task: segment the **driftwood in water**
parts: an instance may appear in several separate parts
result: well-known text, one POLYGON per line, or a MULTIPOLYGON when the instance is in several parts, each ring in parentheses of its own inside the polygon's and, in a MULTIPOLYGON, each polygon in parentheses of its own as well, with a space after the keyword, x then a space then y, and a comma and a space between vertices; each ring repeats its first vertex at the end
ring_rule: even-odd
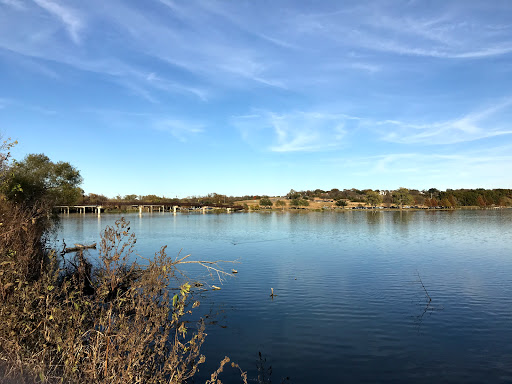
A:
POLYGON ((75 252, 86 249, 96 249, 96 243, 94 243, 90 245, 77 244, 73 244, 75 245, 75 247, 65 248, 64 252, 67 253, 75 252))

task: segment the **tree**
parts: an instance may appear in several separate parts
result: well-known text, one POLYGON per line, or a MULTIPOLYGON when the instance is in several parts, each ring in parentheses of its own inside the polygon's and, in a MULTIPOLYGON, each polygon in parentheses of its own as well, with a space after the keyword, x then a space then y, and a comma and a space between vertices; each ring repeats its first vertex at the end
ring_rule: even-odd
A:
POLYGON ((275 206, 277 207, 281 207, 284 211, 284 209, 286 206, 286 202, 282 200, 278 200, 275 202, 275 206))
POLYGON ((457 201, 455 197, 451 194, 448 197, 448 199, 451 205, 451 207, 455 208, 457 205, 457 201))
POLYGON ((434 188, 431 188, 427 191, 424 192, 429 195, 432 198, 439 198, 440 191, 438 189, 434 188))
POLYGON ((53 163, 45 154, 28 154, 22 162, 15 162, 9 170, 11 176, 4 187, 4 193, 8 199, 20 203, 31 205, 36 201, 46 201, 54 205, 70 205, 75 203, 80 200, 83 194, 83 190, 79 186, 82 182, 82 178, 78 170, 67 162, 61 162, 53 163))
POLYGON ((12 142, 8 139, 3 141, 0 145, 0 180, 3 184, 7 179, 7 175, 10 165, 10 161, 11 155, 10 151, 17 143, 17 141, 12 142))
POLYGON ((504 196, 500 198, 500 206, 511 206, 512 204, 512 199, 508 197, 504 196))
POLYGON ((88 204, 100 204, 109 201, 108 197, 105 197, 107 196, 101 194, 89 193, 88 195, 84 196, 83 195, 82 201, 83 203, 88 204))
POLYGON ((330 190, 332 191, 327 192, 328 197, 334 200, 340 199, 339 198, 339 196, 341 192, 336 188, 334 188, 330 190))
POLYGON ((485 199, 481 196, 483 195, 479 195, 477 199, 477 204, 482 208, 483 208, 487 205, 485 199))
POLYGON ((445 208, 451 208, 452 206, 452 205, 448 198, 443 198, 440 203, 441 206, 445 208))
POLYGON ((417 196, 413 196, 414 200, 414 205, 421 205, 425 204, 426 199, 425 196, 421 195, 415 195, 417 196))
POLYGON ((266 196, 260 199, 260 206, 267 207, 272 207, 273 205, 272 201, 267 197, 269 196, 266 196))
POLYGON ((292 189, 291 189, 289 193, 286 196, 287 198, 291 200, 295 199, 299 199, 303 196, 300 193, 292 189))
POLYGON ((413 203, 413 198, 409 192, 410 191, 406 188, 401 187, 397 190, 393 192, 393 201, 394 203, 399 205, 401 210, 403 207, 403 205, 408 205, 413 203))
POLYGON ((146 195, 141 198, 141 200, 146 202, 153 203, 159 203, 162 199, 161 197, 153 194, 149 194, 151 195, 146 195))
POLYGON ((335 206, 345 207, 349 204, 348 203, 346 199, 338 199, 335 204, 337 205, 335 206))
POLYGON ((290 205, 293 206, 297 207, 300 206, 309 206, 309 201, 305 199, 293 199, 290 201, 290 205))
POLYGON ((368 190, 365 195, 367 196, 365 197, 368 204, 372 207, 374 207, 378 205, 383 201, 382 196, 378 193, 374 191, 370 190, 368 190))

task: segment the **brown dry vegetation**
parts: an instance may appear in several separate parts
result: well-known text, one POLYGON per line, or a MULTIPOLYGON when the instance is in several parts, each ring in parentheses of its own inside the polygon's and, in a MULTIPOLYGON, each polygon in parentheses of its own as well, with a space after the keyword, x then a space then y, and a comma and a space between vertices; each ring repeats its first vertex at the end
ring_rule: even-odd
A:
MULTIPOLYGON (((136 240, 127 222, 122 218, 112 227, 107 227, 101 236, 99 265, 93 267, 80 251, 70 258, 50 247, 49 238, 55 223, 51 214, 51 205, 41 200, 29 205, 8 200, 5 195, 0 194, 0 383, 184 383, 194 376, 206 358, 199 351, 205 339, 204 324, 200 320, 196 327, 186 328, 184 318, 200 303, 191 299, 191 285, 177 276, 184 276, 178 266, 193 263, 187 256, 174 259, 168 256, 164 246, 150 260, 138 256, 138 262, 131 261, 136 240)), ((4 144, 0 149, 0 180, 4 186, 9 176, 9 145, 4 144)), ((220 383, 219 376, 230 359, 225 359, 207 383, 220 383)), ((195 261, 212 272, 222 273, 215 262, 195 261)), ((231 366, 240 371, 242 382, 247 383, 246 374, 233 362, 231 366)))
MULTIPOLYGON (((0 264, 0 292, 3 304, 0 309, 0 378, 21 383, 43 382, 48 383, 66 382, 95 383, 182 383, 193 376, 205 358, 199 351, 205 338, 204 325, 200 321, 196 329, 187 329, 182 318, 200 303, 190 301, 191 286, 187 283, 180 284, 177 295, 171 292, 177 285, 177 268, 188 256, 176 260, 166 255, 165 246, 151 259, 145 260, 145 265, 129 262, 136 240, 125 220, 119 220, 114 227, 107 227, 102 235, 100 251, 100 265, 94 269, 81 253, 63 263, 59 263, 59 257, 55 251, 42 248, 36 220, 34 224, 30 215, 20 213, 18 208, 10 207, 15 211, 10 222, 2 221, 0 236, 8 241, 2 241, 0 264), (13 244, 18 244, 19 239, 27 240, 27 249, 9 248, 13 244), (30 251, 43 256, 27 261, 21 256, 30 251)), ((222 370, 212 375, 210 383, 216 383, 222 370)), ((2 218, 7 218, 4 204, 2 218)), ((246 374, 242 372, 242 381, 246 382, 246 374)))
MULTIPOLYGON (((333 209, 337 207, 333 201, 308 200, 310 206, 302 207, 300 208, 305 209, 312 210, 325 209, 333 209)), ((271 208, 275 210, 291 209, 290 202, 287 198, 277 197, 271 197, 270 199, 274 205, 271 208), (275 204, 278 200, 284 201, 286 205, 284 207, 280 207, 275 204)), ((245 204, 252 209, 266 209, 260 206, 260 200, 256 199, 248 200, 235 201, 234 204, 243 206, 245 204)))
MULTIPOLYGON (((3 304, 0 310, 0 355, 4 377, 27 382, 107 382, 114 383, 137 382, 182 382, 193 375, 204 358, 198 351, 204 339, 203 326, 187 338, 187 331, 180 320, 184 313, 190 286, 184 284, 175 300, 170 293, 175 262, 166 255, 164 249, 143 270, 135 263, 127 263, 135 241, 126 222, 120 220, 115 228, 107 228, 102 237, 100 267, 93 276, 91 266, 81 254, 68 262, 65 269, 60 268, 55 251, 44 254, 48 261, 27 270, 24 263, 18 264, 18 252, 2 252, 1 283, 3 304)), ((32 223, 25 221, 25 229, 2 233, 3 237, 19 237, 31 232, 32 223)))

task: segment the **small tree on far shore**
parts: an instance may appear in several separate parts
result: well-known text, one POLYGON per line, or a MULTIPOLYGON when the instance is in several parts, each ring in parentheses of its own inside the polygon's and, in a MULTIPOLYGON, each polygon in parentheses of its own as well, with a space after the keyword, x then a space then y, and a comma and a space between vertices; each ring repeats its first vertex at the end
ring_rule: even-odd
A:
POLYGON ((260 206, 265 207, 263 208, 268 208, 273 206, 273 204, 269 197, 267 196, 265 196, 260 199, 260 206))
POLYGON ((286 202, 282 200, 278 200, 275 202, 275 206, 278 207, 282 208, 284 211, 284 209, 286 206, 286 202))
POLYGON ((371 191, 367 191, 366 194, 365 198, 367 202, 371 207, 375 207, 381 203, 383 199, 382 200, 382 196, 378 193, 370 190, 371 191))
POLYGON ((445 198, 441 200, 440 205, 445 208, 452 208, 452 205, 448 198, 445 198))
POLYGON ((407 205, 411 204, 415 201, 414 200, 410 193, 408 189, 402 187, 397 190, 393 192, 393 199, 394 203, 399 205, 401 210, 403 207, 403 205, 407 205))
POLYGON ((348 204, 347 200, 345 199, 338 199, 335 204, 337 205, 335 206, 343 207, 343 208, 347 206, 348 204))
POLYGON ((309 201, 305 199, 293 199, 290 201, 290 205, 293 206, 297 207, 302 206, 309 206, 309 201))

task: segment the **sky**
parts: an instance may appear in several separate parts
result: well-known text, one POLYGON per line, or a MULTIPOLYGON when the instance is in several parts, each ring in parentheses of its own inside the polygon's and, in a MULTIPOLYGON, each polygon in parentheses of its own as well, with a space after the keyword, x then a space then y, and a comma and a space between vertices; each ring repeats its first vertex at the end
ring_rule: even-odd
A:
POLYGON ((84 192, 111 196, 131 194, 182 197, 215 193, 231 195, 284 195, 290 190, 320 189, 473 188, 512 188, 512 1, 377 0, 373 1, 239 0, 235 1, 111 0, 0 0, 0 136, 19 141, 12 154, 18 161, 30 153, 44 153, 53 161, 67 161, 81 171, 84 192))

